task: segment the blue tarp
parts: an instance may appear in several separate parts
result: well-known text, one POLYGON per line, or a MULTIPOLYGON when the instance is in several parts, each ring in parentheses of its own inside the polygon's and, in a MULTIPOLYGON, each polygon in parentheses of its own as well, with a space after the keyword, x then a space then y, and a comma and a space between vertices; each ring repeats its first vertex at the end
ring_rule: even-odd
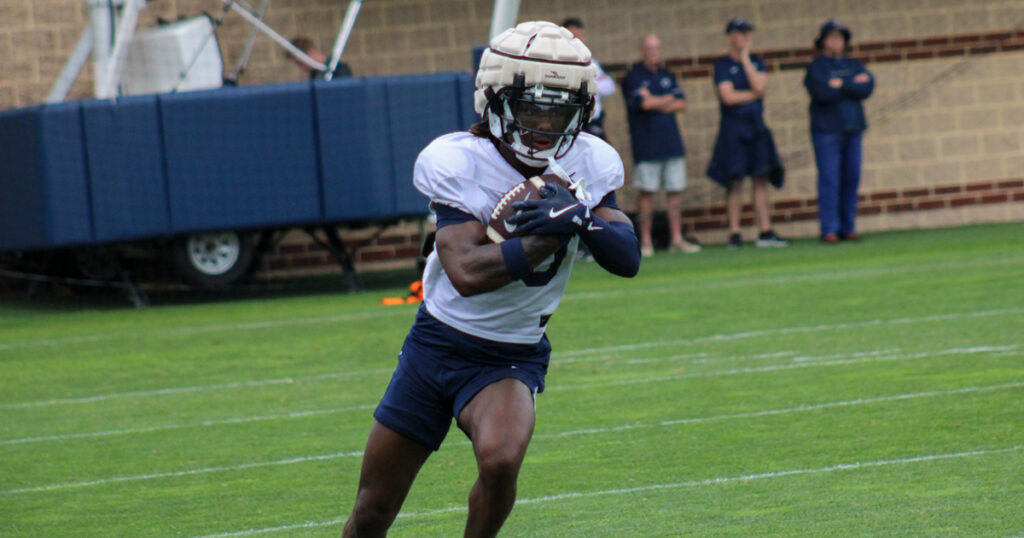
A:
POLYGON ((472 107, 472 76, 462 73, 408 76, 340 79, 336 81, 229 88, 209 91, 127 97, 114 100, 91 100, 30 107, 0 112, 0 251, 56 248, 170 236, 201 231, 258 229, 425 215, 428 201, 411 186, 412 166, 420 150, 436 136, 468 127, 477 120, 472 107))

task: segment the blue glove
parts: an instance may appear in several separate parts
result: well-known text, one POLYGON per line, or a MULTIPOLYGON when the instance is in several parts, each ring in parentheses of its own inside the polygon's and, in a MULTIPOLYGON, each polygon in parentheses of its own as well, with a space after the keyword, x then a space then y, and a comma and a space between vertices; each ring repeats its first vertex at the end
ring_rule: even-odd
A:
POLYGON ((540 191, 542 198, 538 200, 519 201, 512 204, 519 212, 508 220, 509 223, 517 225, 516 235, 542 234, 571 235, 576 233, 591 221, 590 209, 581 202, 564 186, 554 183, 547 183, 540 191))

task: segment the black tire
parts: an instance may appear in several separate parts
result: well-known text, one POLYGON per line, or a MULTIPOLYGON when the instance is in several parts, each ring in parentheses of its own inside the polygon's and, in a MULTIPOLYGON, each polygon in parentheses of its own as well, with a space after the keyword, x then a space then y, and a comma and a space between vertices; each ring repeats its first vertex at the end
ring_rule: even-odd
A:
POLYGON ((247 273, 254 254, 254 246, 251 237, 232 231, 223 231, 189 235, 176 238, 172 244, 172 260, 181 278, 189 283, 205 289, 216 289, 229 286, 247 273))

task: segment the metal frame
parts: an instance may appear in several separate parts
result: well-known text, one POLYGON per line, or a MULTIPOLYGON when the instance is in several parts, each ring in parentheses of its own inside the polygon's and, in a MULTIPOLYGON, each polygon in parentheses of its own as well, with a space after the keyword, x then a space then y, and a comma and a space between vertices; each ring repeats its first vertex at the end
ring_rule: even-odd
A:
MULTIPOLYGON (((140 11, 145 7, 147 0, 85 0, 91 12, 90 21, 48 95, 46 103, 54 103, 64 101, 88 59, 92 55, 94 70, 94 93, 97 98, 116 98, 119 94, 119 87, 127 48, 135 34, 140 11)), ((252 29, 233 71, 225 75, 226 80, 236 80, 247 64, 258 33, 263 33, 302 63, 324 73, 324 78, 330 80, 340 60, 352 31, 362 4, 362 0, 350 0, 348 7, 333 48, 330 60, 325 64, 313 59, 268 25, 262 20, 271 0, 262 0, 257 10, 241 0, 222 0, 225 12, 231 9, 252 25, 252 29)), ((181 75, 182 81, 189 75, 187 69, 181 75)))

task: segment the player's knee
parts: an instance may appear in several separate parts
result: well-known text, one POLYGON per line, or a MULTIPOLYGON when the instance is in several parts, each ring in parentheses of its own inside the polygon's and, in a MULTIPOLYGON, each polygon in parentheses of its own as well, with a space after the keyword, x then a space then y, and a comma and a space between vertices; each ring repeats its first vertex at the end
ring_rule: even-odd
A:
POLYGON ((384 531, 391 525, 401 507, 401 503, 391 499, 387 496, 376 494, 372 491, 363 489, 359 491, 353 512, 352 517, 355 528, 366 533, 384 531))
POLYGON ((485 484, 501 487, 515 484, 521 465, 523 457, 522 451, 515 447, 502 446, 496 446, 490 449, 481 450, 478 456, 478 466, 480 477, 485 484))

